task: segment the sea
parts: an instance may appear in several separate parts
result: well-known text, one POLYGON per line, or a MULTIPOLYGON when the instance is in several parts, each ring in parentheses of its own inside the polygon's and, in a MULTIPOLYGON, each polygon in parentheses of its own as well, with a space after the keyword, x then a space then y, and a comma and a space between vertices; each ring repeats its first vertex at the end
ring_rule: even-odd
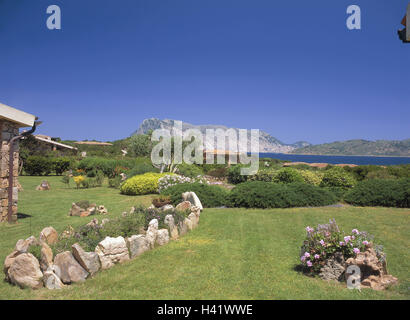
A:
POLYGON ((272 153, 260 153, 259 156, 261 158, 271 158, 295 162, 319 163, 340 164, 372 165, 389 165, 410 164, 410 157, 392 157, 370 156, 341 156, 319 155, 302 155, 294 154, 272 153))

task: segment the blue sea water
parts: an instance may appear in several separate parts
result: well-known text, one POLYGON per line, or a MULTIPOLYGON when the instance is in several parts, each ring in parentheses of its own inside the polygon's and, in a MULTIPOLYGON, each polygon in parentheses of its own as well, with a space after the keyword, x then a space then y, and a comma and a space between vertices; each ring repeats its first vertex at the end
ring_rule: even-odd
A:
POLYGON ((260 153, 259 156, 261 158, 273 158, 282 160, 286 160, 294 162, 320 163, 339 164, 345 164, 368 165, 391 165, 406 164, 410 164, 410 157, 389 157, 367 156, 338 156, 316 155, 301 155, 293 154, 271 153, 260 153))

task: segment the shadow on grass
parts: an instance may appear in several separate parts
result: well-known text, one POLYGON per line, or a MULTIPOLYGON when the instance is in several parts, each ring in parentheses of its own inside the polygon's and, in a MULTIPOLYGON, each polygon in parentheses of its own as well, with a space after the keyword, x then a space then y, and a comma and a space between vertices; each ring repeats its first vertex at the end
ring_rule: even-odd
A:
POLYGON ((22 219, 32 217, 31 215, 23 213, 17 213, 17 217, 18 219, 22 219))

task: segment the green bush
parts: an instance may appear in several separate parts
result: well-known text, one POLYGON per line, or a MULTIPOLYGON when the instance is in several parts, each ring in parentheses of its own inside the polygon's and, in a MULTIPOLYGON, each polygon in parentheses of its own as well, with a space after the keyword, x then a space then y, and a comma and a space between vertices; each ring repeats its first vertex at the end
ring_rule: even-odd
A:
POLYGON ((25 161, 23 164, 23 167, 26 174, 31 175, 35 175, 39 176, 46 175, 50 174, 53 170, 53 163, 51 158, 49 158, 41 156, 29 156, 25 161))
POLYGON ((388 173, 398 178, 410 178, 410 164, 405 164, 403 165, 396 165, 387 167, 388 173))
POLYGON ((340 167, 333 167, 325 171, 321 184, 320 185, 320 186, 325 187, 332 187, 349 188, 353 187, 356 183, 356 181, 353 176, 342 168, 340 167))
POLYGON ((211 170, 207 172, 207 175, 218 178, 223 178, 227 176, 228 172, 227 168, 226 167, 222 167, 220 168, 216 168, 211 170))
POLYGON ((336 202, 336 197, 328 191, 318 187, 302 183, 279 184, 260 181, 251 181, 245 183, 239 184, 229 193, 227 204, 231 207, 260 208, 286 208, 293 207, 316 206, 330 205, 336 202))
POLYGON ((323 189, 325 189, 332 193, 336 198, 339 202, 340 201, 344 200, 344 198, 346 194, 348 191, 348 189, 339 187, 323 187, 323 189))
POLYGON ((169 187, 160 192, 161 194, 170 196, 172 204, 175 205, 179 204, 182 200, 182 193, 190 191, 195 192, 204 207, 219 207, 225 205, 227 196, 229 192, 225 189, 221 187, 214 185, 210 185, 198 183, 184 183, 169 187))
POLYGON ((102 171, 106 177, 112 178, 118 175, 120 171, 124 171, 128 170, 134 166, 134 160, 130 159, 111 159, 96 157, 88 157, 83 159, 78 163, 77 168, 83 170, 87 173, 91 171, 102 171))
POLYGON ((251 176, 248 180, 254 181, 258 181, 273 182, 278 172, 278 170, 262 169, 263 170, 259 170, 256 174, 251 176))
POLYGON ((111 188, 119 188, 121 184, 121 177, 119 176, 116 177, 108 179, 108 186, 111 188))
POLYGON ((282 183, 286 183, 303 182, 304 180, 300 173, 296 169, 290 168, 281 168, 276 174, 274 178, 274 182, 282 183))
POLYGON ((320 171, 302 170, 299 171, 299 172, 302 177, 304 182, 308 184, 318 186, 321 184, 323 177, 324 174, 320 171))
POLYGON ((388 170, 386 169, 382 169, 384 170, 378 170, 369 172, 366 176, 366 180, 379 179, 396 179, 398 178, 394 175, 390 174, 388 170))
POLYGON ((232 165, 228 170, 228 182, 233 184, 237 184, 245 182, 248 180, 248 176, 246 175, 241 175, 241 168, 245 167, 243 166, 245 165, 238 164, 236 165, 232 165))
POLYGON ((346 194, 345 199, 346 202, 357 206, 378 206, 391 207, 410 208, 410 178, 404 178, 396 180, 367 180, 360 182, 346 194))
POLYGON ((142 175, 137 175, 127 180, 121 185, 120 190, 122 194, 133 195, 140 195, 154 193, 158 193, 158 179, 166 175, 170 175, 170 173, 146 173, 142 175))
POLYGON ((184 163, 177 165, 177 173, 186 177, 194 178, 200 175, 203 175, 203 171, 200 167, 200 166, 193 164, 191 165, 184 163))
POLYGON ((58 158, 54 158, 52 159, 53 167, 54 170, 57 175, 62 175, 65 171, 69 170, 71 165, 71 161, 70 158, 64 157, 60 157, 58 158))

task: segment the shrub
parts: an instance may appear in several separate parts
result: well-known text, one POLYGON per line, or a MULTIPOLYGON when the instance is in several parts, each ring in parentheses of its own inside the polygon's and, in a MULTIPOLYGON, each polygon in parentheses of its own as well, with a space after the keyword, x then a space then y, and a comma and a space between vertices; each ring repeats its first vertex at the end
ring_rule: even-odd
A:
POLYGON ((228 172, 227 168, 226 167, 222 167, 220 168, 216 168, 211 170, 207 172, 208 175, 217 178, 223 178, 227 176, 228 172))
POLYGON ((38 176, 50 174, 53 170, 53 164, 51 159, 46 157, 40 156, 29 156, 25 161, 23 165, 24 170, 26 174, 31 175, 38 175, 38 176))
POLYGON ((334 187, 349 188, 353 187, 356 183, 356 181, 353 176, 342 168, 340 167, 333 167, 325 171, 321 184, 320 185, 320 186, 325 187, 334 187))
POLYGON ((139 135, 134 135, 130 138, 129 143, 129 145, 130 153, 138 157, 147 157, 150 155, 152 148, 152 143, 149 135, 141 134, 137 134, 139 135))
POLYGON ((397 179, 397 177, 391 174, 390 174, 388 170, 385 169, 383 170, 372 171, 367 174, 366 177, 367 180, 378 179, 397 179))
POLYGON ((121 177, 119 176, 116 177, 108 179, 108 186, 111 188, 119 188, 121 184, 121 177))
POLYGON ((282 183, 286 183, 303 182, 304 180, 300 173, 296 169, 290 168, 281 168, 276 174, 273 181, 275 182, 282 183))
POLYGON ((165 189, 178 184, 187 183, 201 183, 208 184, 208 181, 204 178, 199 176, 196 178, 191 178, 173 174, 166 174, 166 175, 160 178, 158 182, 158 192, 160 192, 165 189))
POLYGON ((131 159, 122 159, 118 160, 114 159, 110 159, 95 157, 88 157, 81 160, 77 165, 78 169, 83 170, 86 174, 90 171, 102 171, 106 177, 112 178, 119 175, 123 171, 127 170, 133 166, 135 162, 131 159))
POLYGON ((193 178, 203 174, 203 172, 200 167, 194 164, 191 165, 184 163, 177 165, 177 173, 187 177, 193 178))
POLYGON ((228 182, 234 184, 238 184, 244 182, 245 182, 248 180, 248 176, 246 175, 241 175, 241 168, 245 167, 244 166, 239 164, 235 165, 232 165, 228 170, 228 182))
POLYGON ((226 202, 226 198, 229 192, 221 187, 215 185, 211 185, 196 183, 185 183, 181 184, 175 185, 161 191, 161 194, 170 196, 172 204, 175 205, 179 204, 182 200, 182 193, 190 191, 195 192, 204 207, 217 207, 224 206, 226 202))
POLYGON ((86 177, 82 175, 78 175, 80 176, 74 176, 73 179, 76 184, 77 188, 79 188, 82 184, 83 186, 83 181, 85 181, 86 177))
POLYGON ((52 160, 53 168, 56 174, 59 175, 64 174, 62 173, 68 170, 69 170, 70 166, 71 166, 71 162, 70 158, 64 157, 61 157, 57 158, 53 158, 52 160))
POLYGON ((320 171, 301 170, 299 172, 302 177, 304 182, 308 184, 318 186, 321 184, 323 177, 323 173, 320 171))
POLYGON ((138 175, 126 180, 125 182, 121 184, 120 188, 121 194, 134 195, 140 195, 152 193, 158 193, 158 179, 166 175, 171 173, 164 174, 166 173, 159 174, 161 173, 146 173, 142 175, 138 175))
POLYGON ((402 178, 404 179, 392 180, 366 180, 359 183, 345 195, 345 201, 356 206, 376 206, 393 207, 410 208, 410 178, 402 178))
POLYGON ((334 195, 328 191, 318 187, 302 183, 280 184, 258 181, 251 181, 237 185, 229 194, 227 204, 231 207, 262 208, 285 208, 292 207, 315 206, 319 206, 328 205, 336 202, 336 199, 334 195))

